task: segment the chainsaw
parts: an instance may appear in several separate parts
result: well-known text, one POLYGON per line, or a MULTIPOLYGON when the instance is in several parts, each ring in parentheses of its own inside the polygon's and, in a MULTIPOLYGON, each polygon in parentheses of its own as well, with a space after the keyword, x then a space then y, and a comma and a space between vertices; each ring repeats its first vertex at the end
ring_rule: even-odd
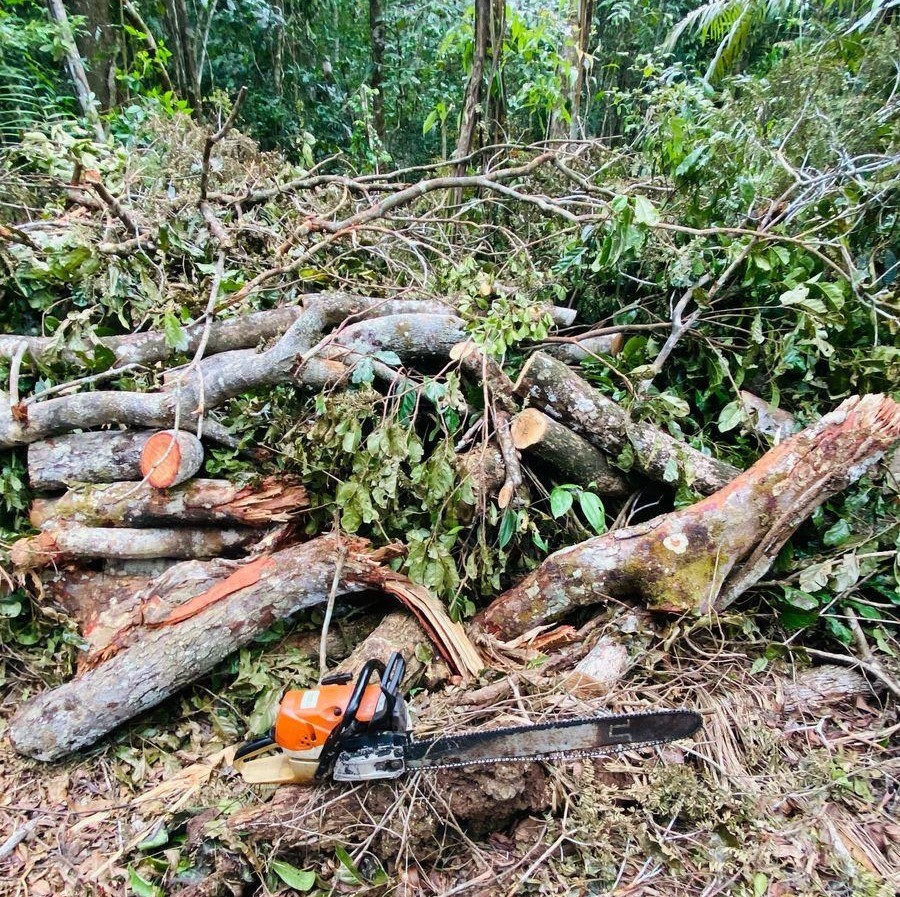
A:
POLYGON ((412 736, 407 705, 400 691, 406 663, 400 653, 394 653, 386 665, 375 658, 366 662, 354 682, 350 673, 339 673, 324 677, 317 688, 286 691, 271 734, 243 744, 235 753, 234 764, 248 783, 261 784, 309 783, 331 779, 341 782, 358 782, 398 778, 409 771, 443 769, 513 761, 564 760, 590 757, 687 738, 699 729, 702 717, 692 711, 674 710, 555 719, 548 722, 442 736, 422 741, 412 736))

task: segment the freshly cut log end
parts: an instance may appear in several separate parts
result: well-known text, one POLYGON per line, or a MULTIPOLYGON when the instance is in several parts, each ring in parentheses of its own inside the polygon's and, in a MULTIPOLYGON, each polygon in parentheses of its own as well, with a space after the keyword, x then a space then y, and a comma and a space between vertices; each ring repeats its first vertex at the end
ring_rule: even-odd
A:
POLYGON ((477 619, 489 631, 507 640, 537 626, 556 621, 572 609, 610 599, 643 604, 656 611, 675 613, 720 611, 764 575, 791 534, 822 503, 857 480, 900 440, 900 405, 884 395, 853 397, 815 424, 772 449, 749 469, 716 493, 690 507, 557 551, 518 585, 494 601, 477 619))
MULTIPOLYGON (((124 431, 104 431, 69 434, 31 443, 28 447, 27 459, 29 482, 35 492, 59 491, 77 483, 110 483, 124 481, 137 481, 143 478, 141 463, 142 454, 148 441, 161 433, 150 430, 128 430, 124 431)), ((178 434, 178 445, 185 471, 189 462, 197 465, 185 478, 191 476, 198 470, 203 458, 202 446, 196 436, 182 432, 178 434)))
POLYGON ((169 431, 156 432, 147 440, 141 452, 140 461, 140 471, 142 476, 153 488, 162 489, 182 483, 196 474, 203 462, 203 451, 201 442, 195 435, 181 431, 169 431))
POLYGON ((527 408, 513 419, 511 433, 515 447, 532 455, 560 474, 564 480, 583 486, 594 485, 599 494, 621 498, 632 491, 625 477, 615 470, 603 454, 586 440, 566 427, 535 408, 527 408))

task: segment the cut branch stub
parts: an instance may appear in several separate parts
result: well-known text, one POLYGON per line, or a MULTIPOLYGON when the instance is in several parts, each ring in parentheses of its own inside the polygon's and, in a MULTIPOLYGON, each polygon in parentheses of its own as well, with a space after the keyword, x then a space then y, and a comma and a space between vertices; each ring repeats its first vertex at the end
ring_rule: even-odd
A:
POLYGON ((605 455, 586 440, 566 427, 535 408, 528 408, 515 417, 512 424, 512 439, 516 448, 537 458, 559 474, 564 481, 587 487, 591 483, 599 494, 617 497, 628 495, 631 490, 626 478, 611 466, 605 455))
POLYGON ((900 439, 900 405, 885 396, 852 397, 822 420, 769 451, 752 467, 715 494, 694 505, 633 527, 617 530, 552 554, 539 568, 491 604, 478 618, 489 631, 509 639, 535 626, 555 621, 574 608, 608 599, 643 602, 653 610, 672 612, 698 611, 702 613, 723 608, 760 579, 793 531, 824 501, 857 480, 900 439))
POLYGON ((154 488, 163 489, 182 483, 197 473, 203 462, 203 449, 198 437, 188 433, 172 431, 163 431, 154 434, 147 440, 141 452, 140 461, 141 476, 154 488))
POLYGON ((689 484, 702 493, 709 494, 721 488, 736 477, 740 471, 730 465, 712 458, 672 437, 650 424, 634 420, 624 409, 594 388, 563 363, 542 352, 536 352, 526 363, 516 384, 517 394, 564 423, 595 446, 616 457, 629 446, 633 451, 635 467, 652 479, 660 481, 672 480, 673 467, 678 479, 689 484))
MULTIPOLYGON (((27 458, 29 481, 35 492, 60 490, 77 483, 105 483, 142 480, 141 457, 146 444, 158 431, 129 431, 82 432, 30 443, 27 458)), ((198 470, 203 457, 202 445, 194 434, 180 432, 177 443, 186 479, 198 470)))

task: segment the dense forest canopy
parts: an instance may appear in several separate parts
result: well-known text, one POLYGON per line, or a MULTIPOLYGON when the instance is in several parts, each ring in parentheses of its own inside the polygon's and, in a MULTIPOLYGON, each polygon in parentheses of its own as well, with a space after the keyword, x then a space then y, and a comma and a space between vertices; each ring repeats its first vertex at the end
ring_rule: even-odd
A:
MULTIPOLYGON (((554 551, 664 514, 684 512, 854 395, 900 396, 900 28, 897 0, 709 0, 609 0, 400 2, 396 0, 7 0, 0 9, 0 561, 0 643, 10 651, 0 670, 16 698, 70 678, 86 634, 43 600, 55 563, 21 563, 44 531, 29 443, 112 425, 197 430, 205 445, 200 476, 266 490, 272 477, 303 484, 305 506, 289 539, 337 530, 398 552, 391 568, 430 590, 454 620, 466 621, 542 566, 554 551), (624 438, 580 447, 597 467, 583 479, 543 458, 511 451, 530 373, 550 358, 566 362, 626 419, 624 438), (214 350, 219 326, 284 313, 280 326, 214 350), (217 359, 258 349, 275 367, 265 376, 216 367, 217 359), (306 342, 286 343, 304 309, 325 319, 306 342), (156 349, 128 349, 138 333, 160 334, 156 349), (643 455, 634 426, 650 428, 653 447, 643 455), (194 404, 164 404, 182 388, 194 404), (478 363, 456 349, 471 340, 478 363)), ((682 634, 707 647, 671 663, 680 670, 735 639, 754 677, 812 659, 848 658, 893 691, 900 648, 900 462, 851 470, 845 489, 812 486, 764 570, 710 616, 701 599, 649 649, 635 678, 647 684, 682 634)), ((183 749, 269 729, 283 685, 316 676, 307 656, 287 641, 322 620, 317 611, 276 625, 213 669, 207 685, 189 689, 183 704, 205 722, 185 724, 176 701, 143 720, 183 749)), ((696 772, 704 808, 690 822, 717 839, 737 893, 762 897, 774 875, 763 856, 739 850, 747 809, 724 785, 710 797, 696 772)), ((857 893, 887 894, 869 867, 822 872, 857 893)), ((611 887, 624 840, 594 846, 599 878, 611 887)), ((132 890, 150 894, 168 875, 161 862, 130 869, 132 890)), ((629 818, 621 830, 646 847, 666 824, 629 818)), ((679 860, 699 876, 716 864, 697 851, 679 860)), ((678 801, 661 786, 648 804, 667 814, 678 801)), ((566 619, 579 628, 593 619, 575 600, 566 619)), ((674 601, 641 593, 642 603, 671 612, 674 601)), ((548 659, 539 651, 522 661, 537 670, 548 659)), ((272 886, 300 871, 284 863, 272 886)), ((108 748, 133 761, 124 739, 108 748)))

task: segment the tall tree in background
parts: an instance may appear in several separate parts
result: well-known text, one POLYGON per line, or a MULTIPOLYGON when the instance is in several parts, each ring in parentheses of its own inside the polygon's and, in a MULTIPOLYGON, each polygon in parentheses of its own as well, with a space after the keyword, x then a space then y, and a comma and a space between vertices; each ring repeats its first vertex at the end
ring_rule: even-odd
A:
POLYGON ((373 99, 373 119, 376 134, 383 145, 385 141, 384 93, 384 83, 383 70, 385 46, 385 31, 381 0, 369 0, 369 21, 371 48, 371 69, 369 81, 371 87, 374 92, 373 99))
POLYGON ((588 56, 594 13, 594 0, 576 0, 572 21, 571 36, 571 60, 575 75, 570 82, 570 110, 569 135, 572 140, 581 136, 580 107, 586 79, 588 56))
MULTIPOLYGON (((465 93, 456 148, 453 158, 460 160, 469 155, 472 150, 478 118, 478 112, 482 98, 485 65, 489 43, 492 6, 492 0, 475 0, 474 44, 471 71, 465 93)), ((465 173, 466 163, 458 160, 455 172, 457 176, 465 173)))
POLYGON ((176 79, 180 92, 197 111, 201 110, 201 97, 200 70, 197 60, 197 44, 186 0, 167 0, 165 6, 166 25, 173 51, 176 79))
POLYGON ((115 88, 116 33, 111 22, 109 0, 71 0, 68 4, 70 14, 84 17, 86 23, 75 38, 81 57, 87 62, 86 71, 87 82, 101 108, 108 108, 116 103, 115 88))

